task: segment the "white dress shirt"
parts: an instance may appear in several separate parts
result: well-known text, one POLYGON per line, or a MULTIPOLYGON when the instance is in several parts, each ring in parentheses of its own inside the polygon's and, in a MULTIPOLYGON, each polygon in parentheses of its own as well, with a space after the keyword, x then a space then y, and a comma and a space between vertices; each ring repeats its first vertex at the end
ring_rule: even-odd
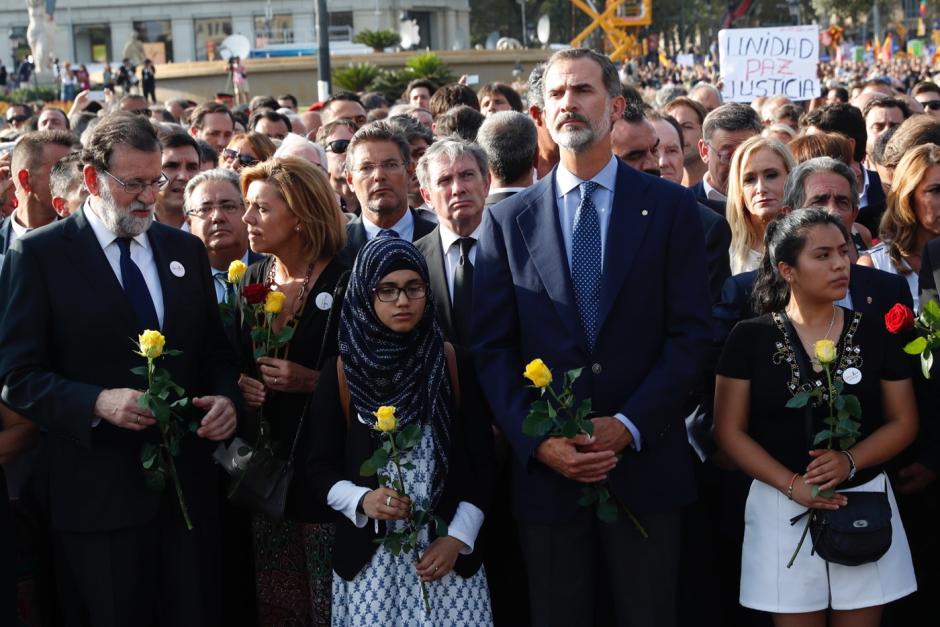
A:
MULTIPOLYGON (((454 303, 454 273, 459 263, 460 255, 460 247, 458 241, 461 237, 455 233, 447 226, 442 222, 439 229, 442 246, 444 253, 444 264, 450 298, 450 302, 454 303)), ((468 236, 479 242, 480 236, 483 224, 482 223, 468 236)), ((469 254, 469 260, 471 264, 475 264, 477 248, 476 243, 471 248, 469 254)))
MULTIPOLYGON (((569 268, 572 264, 573 231, 575 217, 581 200, 580 185, 584 181, 566 169, 563 164, 559 163, 556 171, 555 192, 560 224, 569 268)), ((613 155, 609 162, 591 180, 598 184, 591 197, 597 211, 600 229, 602 273, 608 232, 619 159, 613 155)), ((623 414, 618 413, 614 416, 626 426, 633 436, 632 446, 639 452, 641 446, 641 435, 637 427, 623 414)))
POLYGON ((720 201, 727 202, 727 196, 709 184, 708 179, 708 174, 702 178, 703 185, 707 198, 716 201, 720 201))
MULTIPOLYGON (((393 230, 397 232, 400 238, 410 242, 413 241, 414 227, 414 218, 410 210, 406 210, 404 215, 397 223, 386 230, 393 230)), ((378 236, 380 231, 385 230, 370 221, 366 216, 368 209, 362 208, 362 223, 365 229, 367 240, 371 240, 378 236)))
POLYGON ((11 238, 9 243, 8 241, 8 248, 16 239, 20 238, 30 231, 31 229, 19 223, 14 212, 10 217, 11 223, 11 238))
MULTIPOLYGON (((155 308, 161 329, 164 323, 164 303, 160 279, 152 249, 146 231, 132 238, 130 249, 131 258, 139 268, 143 276, 155 308)), ((105 225, 92 209, 90 201, 86 201, 84 208, 84 213, 107 259, 119 282, 123 287, 123 281, 120 265, 120 250, 116 242, 118 236, 105 225)))

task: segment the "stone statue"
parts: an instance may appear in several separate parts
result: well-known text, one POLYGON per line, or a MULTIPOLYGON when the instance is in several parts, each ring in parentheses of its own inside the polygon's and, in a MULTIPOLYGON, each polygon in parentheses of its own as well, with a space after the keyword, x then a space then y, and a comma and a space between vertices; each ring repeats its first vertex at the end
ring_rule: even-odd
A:
POLYGON ((138 35, 136 31, 132 31, 128 40, 123 50, 122 58, 128 59, 133 66, 139 66, 143 64, 146 58, 145 51, 143 45, 138 38, 138 35))
POLYGON ((51 16, 47 11, 47 0, 26 0, 29 17, 29 24, 27 30, 27 41, 33 55, 36 71, 40 72, 52 69, 55 58, 54 41, 54 34, 55 26, 51 16))

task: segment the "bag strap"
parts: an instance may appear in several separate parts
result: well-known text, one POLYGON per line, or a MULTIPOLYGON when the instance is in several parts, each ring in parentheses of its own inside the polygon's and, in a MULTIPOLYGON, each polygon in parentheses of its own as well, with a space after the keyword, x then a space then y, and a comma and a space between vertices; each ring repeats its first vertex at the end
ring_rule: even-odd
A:
MULTIPOLYGON (((318 358, 316 363, 318 367, 320 366, 335 312, 341 304, 346 288, 346 280, 351 272, 347 269, 340 277, 333 291, 333 300, 327 318, 326 325, 321 342, 318 358)), ((287 466, 292 466, 299 439, 300 434, 314 394, 312 391, 307 397, 295 431, 290 451, 287 460, 287 466)))
MULTIPOLYGON (((444 349, 447 362, 448 372, 456 408, 460 406, 460 388, 455 350, 450 343, 444 342, 444 349)), ((341 406, 345 417, 348 429, 350 423, 350 395, 343 365, 341 357, 336 360, 337 375, 341 406)))

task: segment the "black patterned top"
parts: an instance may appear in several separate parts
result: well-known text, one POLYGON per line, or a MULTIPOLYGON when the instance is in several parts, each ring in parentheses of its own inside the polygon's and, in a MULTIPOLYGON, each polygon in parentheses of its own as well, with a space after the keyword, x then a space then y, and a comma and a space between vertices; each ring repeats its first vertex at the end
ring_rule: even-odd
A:
MULTIPOLYGON (((807 430, 805 409, 786 408, 787 401, 798 392, 825 385, 825 372, 802 373, 800 363, 809 364, 810 360, 785 314, 774 313, 738 323, 727 339, 716 373, 731 378, 751 380, 748 434, 769 453, 793 472, 804 472, 811 459, 808 454, 815 434, 825 428, 823 421, 829 412, 827 403, 812 408, 812 426, 807 430)), ((832 376, 842 381, 847 370, 854 368, 860 372, 861 380, 853 384, 846 383, 843 393, 857 395, 862 408, 861 440, 884 424, 880 381, 910 378, 908 363, 897 341, 888 334, 880 320, 864 318, 861 313, 844 310, 845 323, 837 344, 837 360, 832 376)), ((860 470, 850 486, 864 483, 878 474, 882 467, 860 470)), ((824 443, 814 448, 825 448, 824 443)))

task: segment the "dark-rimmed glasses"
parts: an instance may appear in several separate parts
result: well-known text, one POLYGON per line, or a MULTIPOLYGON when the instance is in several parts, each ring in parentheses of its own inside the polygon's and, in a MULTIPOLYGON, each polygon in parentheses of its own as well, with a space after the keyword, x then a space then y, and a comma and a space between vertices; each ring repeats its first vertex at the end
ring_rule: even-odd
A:
POLYGON ((160 178, 150 182, 144 182, 137 179, 125 182, 106 170, 103 170, 104 173, 120 184, 125 192, 132 195, 138 195, 143 192, 145 188, 150 188, 154 190, 158 190, 165 186, 168 181, 167 177, 162 172, 160 178))
POLYGON ((380 302, 396 302, 399 298, 400 294, 404 293, 408 300, 419 300, 425 298, 427 294, 427 285, 423 283, 413 283, 402 288, 392 285, 380 285, 372 290, 380 302))

